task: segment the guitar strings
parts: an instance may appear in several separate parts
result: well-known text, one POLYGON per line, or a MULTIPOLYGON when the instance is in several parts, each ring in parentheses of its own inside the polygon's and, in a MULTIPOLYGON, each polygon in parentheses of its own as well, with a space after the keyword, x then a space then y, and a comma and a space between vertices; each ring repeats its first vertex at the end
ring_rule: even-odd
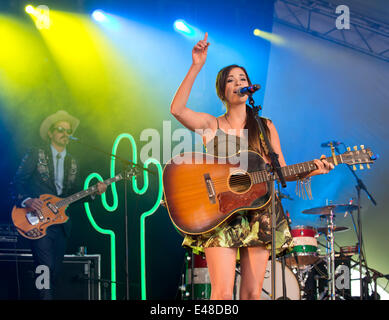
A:
MULTIPOLYGON (((228 184, 226 179, 219 179, 219 181, 217 181, 218 179, 214 180, 212 180, 214 188, 215 189, 217 189, 217 193, 228 191, 231 191, 230 187, 229 189, 230 184, 228 184)), ((197 190, 194 190, 193 184, 191 185, 181 185, 180 188, 180 192, 183 192, 189 194, 195 194, 197 190)), ((205 185, 205 184, 201 186, 204 186, 203 191, 197 191, 198 194, 202 194, 206 193, 207 189, 205 185)), ((244 187, 249 185, 247 183, 243 184, 244 183, 240 184, 234 184, 234 187, 238 187, 240 186, 244 187)), ((250 188, 252 184, 250 182, 250 188)), ((267 182, 263 182, 261 183, 265 183, 267 182)), ((241 181, 244 182, 244 180, 241 181)))

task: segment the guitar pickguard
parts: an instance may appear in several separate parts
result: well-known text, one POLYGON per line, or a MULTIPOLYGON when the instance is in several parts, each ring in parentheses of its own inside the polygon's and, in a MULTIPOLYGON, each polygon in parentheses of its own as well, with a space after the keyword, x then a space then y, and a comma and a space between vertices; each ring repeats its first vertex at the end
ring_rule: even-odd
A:
POLYGON ((219 203, 219 211, 226 215, 236 211, 240 209, 253 209, 258 208, 266 204, 269 199, 269 196, 267 196, 268 190, 267 183, 263 183, 261 184, 253 185, 249 191, 245 193, 241 194, 237 194, 230 191, 226 192, 219 193, 217 196, 219 203))

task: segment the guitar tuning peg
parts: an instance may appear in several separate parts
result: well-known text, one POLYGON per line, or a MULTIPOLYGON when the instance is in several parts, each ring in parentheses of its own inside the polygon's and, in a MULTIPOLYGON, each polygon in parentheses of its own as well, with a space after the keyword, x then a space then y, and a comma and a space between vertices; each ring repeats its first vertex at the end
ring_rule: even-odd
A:
POLYGON ((364 150, 364 145, 360 145, 361 150, 364 150))
POLYGON ((360 164, 360 170, 364 170, 364 168, 362 164, 360 164))
POLYGON ((356 151, 359 149, 357 148, 359 147, 355 146, 352 148, 356 151))
POLYGON ((348 150, 346 151, 351 151, 351 148, 349 147, 345 148, 348 150))
POLYGON ((355 165, 353 165, 353 170, 356 171, 357 170, 355 165))
POLYGON ((367 169, 370 169, 370 165, 368 164, 366 164, 367 169))

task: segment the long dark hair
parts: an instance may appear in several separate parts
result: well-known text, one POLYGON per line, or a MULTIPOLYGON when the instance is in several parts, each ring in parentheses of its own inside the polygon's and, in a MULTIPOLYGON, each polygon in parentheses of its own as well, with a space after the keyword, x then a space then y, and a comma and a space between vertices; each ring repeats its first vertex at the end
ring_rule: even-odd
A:
MULTIPOLYGON (((250 106, 246 105, 246 123, 244 129, 248 129, 248 140, 249 148, 262 154, 264 154, 264 151, 260 142, 260 131, 257 122, 255 118, 254 112, 250 106)), ((237 65, 233 64, 223 68, 218 73, 216 80, 216 91, 218 96, 225 105, 226 103, 225 90, 228 76, 231 70, 235 68, 240 68, 245 74, 247 78, 249 85, 252 85, 251 81, 244 67, 237 65)), ((270 140, 270 131, 264 118, 260 118, 263 124, 267 134, 270 140)))

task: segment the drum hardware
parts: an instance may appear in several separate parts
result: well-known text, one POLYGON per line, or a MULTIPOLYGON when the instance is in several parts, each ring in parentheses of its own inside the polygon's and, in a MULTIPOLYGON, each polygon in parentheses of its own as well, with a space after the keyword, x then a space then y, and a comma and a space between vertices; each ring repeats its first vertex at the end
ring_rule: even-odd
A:
MULTIPOLYGON (((314 269, 318 274, 315 275, 314 278, 316 286, 316 293, 315 291, 316 300, 322 300, 327 296, 328 292, 328 286, 325 287, 323 291, 324 292, 320 292, 320 287, 319 280, 322 279, 324 279, 327 284, 329 279, 327 274, 321 271, 319 267, 319 263, 323 262, 324 258, 322 256, 313 266, 311 270, 314 269)), ((325 261, 327 261, 326 258, 325 261)))
POLYGON ((340 231, 344 231, 349 229, 345 227, 338 227, 338 230, 334 223, 335 217, 335 213, 343 213, 350 212, 358 208, 357 206, 351 204, 347 204, 335 205, 332 204, 321 207, 313 208, 302 211, 302 213, 307 214, 315 214, 320 215, 321 218, 327 220, 327 227, 321 229, 322 233, 325 237, 327 242, 326 249, 327 266, 328 278, 328 300, 336 300, 335 289, 335 249, 334 234, 335 230, 340 231))
POLYGON ((300 287, 300 299, 304 299, 305 285, 308 278, 309 273, 312 268, 312 266, 309 266, 303 269, 297 267, 293 268, 293 272, 297 275, 297 279, 300 287))
POLYGON ((327 294, 328 288, 325 288, 325 289, 321 294, 319 290, 320 289, 319 284, 319 279, 324 277, 317 275, 316 276, 315 274, 314 279, 316 283, 316 300, 322 300, 325 295, 327 294))
POLYGON ((327 259, 328 283, 328 300, 335 300, 335 255, 334 232, 334 214, 332 211, 327 217, 327 224, 328 228, 326 233, 327 247, 326 254, 327 252, 327 259))
POLYGON ((358 206, 350 204, 340 204, 336 205, 333 204, 304 210, 302 213, 307 214, 321 215, 326 216, 343 213, 350 212, 357 209, 359 207, 358 206))
POLYGON ((334 227, 334 214, 332 213, 328 216, 327 223, 328 227, 328 231, 326 232, 327 248, 326 252, 327 254, 327 259, 328 283, 328 290, 329 300, 335 300, 335 258, 334 235, 333 231, 334 227))
MULTIPOLYGON (((339 232, 348 231, 349 229, 348 227, 334 226, 333 232, 339 232)), ((328 231, 328 228, 322 227, 321 227, 317 228, 317 229, 319 236, 324 235, 326 235, 328 231)))

